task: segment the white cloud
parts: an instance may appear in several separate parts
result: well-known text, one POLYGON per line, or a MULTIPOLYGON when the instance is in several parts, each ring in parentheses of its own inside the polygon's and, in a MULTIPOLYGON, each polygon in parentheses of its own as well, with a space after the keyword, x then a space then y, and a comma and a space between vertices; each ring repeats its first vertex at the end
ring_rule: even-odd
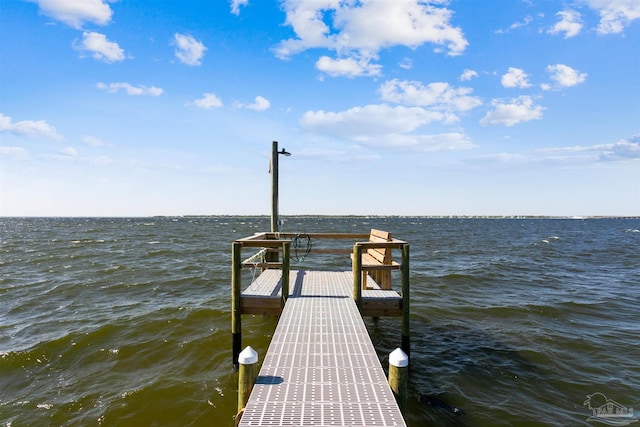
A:
POLYGON ((321 71, 333 77, 340 76, 352 77, 363 76, 376 76, 381 74, 381 66, 377 64, 371 64, 370 62, 371 58, 357 59, 353 57, 338 59, 333 59, 323 55, 316 63, 316 68, 321 71))
POLYGON ((555 14, 561 19, 552 28, 548 30, 548 33, 555 34, 564 33, 565 39, 568 38, 573 37, 579 34, 583 26, 581 19, 581 15, 577 11, 571 10, 564 10, 555 14))
POLYGON ((22 147, 10 146, 0 146, 0 156, 6 158, 12 158, 18 160, 25 160, 29 158, 29 154, 26 149, 22 147))
POLYGON ((472 79, 473 78, 478 76, 478 74, 476 71, 469 69, 465 69, 461 75, 460 78, 461 81, 468 81, 472 79))
POLYGON ((542 118, 542 113, 544 108, 538 105, 534 105, 533 100, 528 96, 522 96, 505 102, 498 100, 493 100, 492 104, 494 108, 490 111, 481 119, 480 124, 485 125, 497 125, 512 126, 518 123, 542 118))
POLYGON ((402 61, 398 64, 400 68, 407 69, 407 70, 412 68, 413 66, 413 62, 411 58, 404 57, 402 61))
POLYGON ((105 143, 100 138, 93 136, 85 136, 81 138, 81 140, 84 144, 89 146, 92 147, 100 147, 105 146, 105 143))
POLYGON ((200 65, 205 52, 207 49, 202 42, 196 40, 193 36, 176 33, 174 36, 174 42, 176 46, 175 55, 184 64, 193 66, 200 65))
POLYGON ((602 147, 603 151, 599 156, 600 160, 617 160, 636 159, 640 159, 640 133, 627 140, 621 140, 615 143, 606 145, 602 147))
POLYGON ((72 147, 68 146, 70 147, 66 147, 61 150, 60 149, 60 154, 67 157, 71 158, 75 158, 76 157, 78 153, 76 149, 72 147))
POLYGON ((448 83, 440 82, 431 83, 426 86, 419 82, 415 81, 402 81, 396 79, 383 83, 380 87, 381 98, 385 101, 414 106, 427 106, 438 110, 449 111, 467 111, 482 105, 482 101, 477 97, 470 96, 473 90, 465 87, 457 88, 451 87, 448 83))
POLYGON ((265 98, 261 96, 256 96, 255 99, 254 103, 245 106, 245 108, 250 109, 252 109, 258 111, 263 111, 269 108, 270 108, 270 102, 265 98))
POLYGON ((239 101, 234 101, 233 106, 234 108, 243 109, 250 109, 258 111, 263 111, 271 107, 270 101, 265 98, 261 96, 256 96, 253 103, 247 104, 243 103, 239 101))
POLYGON ((286 24, 291 25, 297 37, 281 41, 274 51, 279 58, 286 59, 302 51, 313 48, 325 48, 336 52, 337 58, 333 60, 323 59, 317 62, 317 66, 323 66, 334 76, 340 75, 355 76, 358 64, 363 75, 378 75, 376 68, 371 68, 370 60, 376 58, 381 49, 401 45, 415 48, 426 43, 434 43, 439 49, 444 46, 452 56, 461 54, 468 44, 460 28, 451 26, 452 11, 442 6, 441 1, 428 3, 421 0, 404 0, 390 1, 364 0, 359 2, 331 0, 320 2, 285 0, 282 4, 286 14, 286 24))
POLYGON ((231 0, 230 3, 231 9, 231 13, 237 15, 241 14, 240 13, 240 7, 248 5, 248 0, 231 0))
POLYGON ((218 97, 213 93, 204 93, 202 98, 197 99, 192 102, 198 107, 205 109, 209 109, 215 107, 221 107, 223 104, 219 97, 218 97))
POLYGON ((309 111, 305 113, 301 119, 301 125, 306 129, 336 137, 346 138, 358 141, 369 138, 373 135, 385 135, 411 132, 422 126, 435 121, 440 121, 444 119, 444 114, 440 112, 433 112, 417 107, 390 106, 386 104, 370 105, 363 107, 356 107, 341 112, 309 111))
POLYGON ((510 25, 508 29, 499 29, 495 31, 496 33, 500 34, 504 34, 508 33, 512 30, 518 29, 518 28, 528 26, 533 20, 534 19, 530 16, 526 16, 523 20, 522 22, 516 22, 511 25, 510 25))
POLYGON ((528 80, 528 76, 523 70, 518 68, 510 67, 507 73, 502 76, 501 81, 502 85, 506 88, 526 88, 531 86, 528 80))
POLYGON ((9 132, 17 135, 21 135, 29 137, 42 137, 57 140, 61 140, 64 138, 59 134, 58 134, 55 128, 44 121, 45 120, 35 121, 27 120, 23 121, 13 122, 11 118, 0 113, 0 132, 9 132))
POLYGON ((83 38, 81 41, 75 40, 72 45, 75 50, 82 51, 86 51, 91 52, 94 59, 104 62, 111 63, 125 60, 125 55, 123 49, 121 49, 117 43, 108 40, 105 35, 94 32, 83 32, 83 38))
MULTIPOLYGON (((564 64, 548 65, 546 70, 554 82, 556 87, 562 88, 569 87, 582 83, 586 80, 587 74, 578 72, 578 71, 564 64)), ((547 90, 552 88, 550 85, 543 85, 543 89, 547 90)))
POLYGON ((562 153, 568 156, 577 153, 594 153, 592 159, 607 161, 640 159, 640 133, 628 139, 623 139, 613 143, 593 145, 594 146, 578 146, 562 147, 537 150, 542 153, 562 153))
POLYGON ((431 111, 418 107, 390 106, 386 104, 380 104, 353 108, 341 112, 307 111, 300 120, 301 127, 308 131, 333 138, 344 139, 356 142, 362 145, 397 148, 415 151, 455 150, 471 148, 473 145, 465 135, 457 132, 433 135, 420 133, 418 129, 433 122, 448 120, 448 115, 441 112, 431 111))
POLYGON ((158 96, 163 93, 163 89, 153 86, 149 87, 141 85, 139 86, 134 86, 128 83, 124 82, 119 82, 107 84, 100 82, 95 86, 98 88, 112 93, 116 93, 120 90, 124 90, 128 95, 143 95, 158 96))
POLYGON ((111 20, 113 13, 107 2, 100 0, 37 0, 39 7, 41 13, 57 20, 61 21, 74 28, 80 29, 85 22, 90 22, 100 25, 107 25, 111 20))
POLYGON ((367 145, 383 147, 399 148, 405 150, 422 152, 449 151, 465 150, 475 147, 471 141, 464 133, 452 132, 451 133, 433 134, 397 134, 380 136, 375 134, 367 141, 367 145))
POLYGON ((596 31, 601 34, 607 34, 620 33, 633 21, 640 18, 640 1, 636 0, 585 0, 589 7, 597 11, 600 16, 600 21, 596 31))

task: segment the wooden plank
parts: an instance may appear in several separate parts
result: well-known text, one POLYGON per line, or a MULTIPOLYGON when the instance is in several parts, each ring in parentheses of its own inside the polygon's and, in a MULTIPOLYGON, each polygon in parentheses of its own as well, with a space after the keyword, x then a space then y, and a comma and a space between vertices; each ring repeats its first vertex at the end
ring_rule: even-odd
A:
POLYGON ((364 233, 295 233, 283 232, 278 234, 280 238, 291 239, 299 235, 308 236, 313 239, 343 239, 347 240, 360 239, 365 239, 369 237, 369 235, 364 233))
POLYGON ((270 316, 276 316, 280 315, 282 311, 281 300, 279 297, 274 298, 272 297, 261 297, 243 296, 241 302, 242 314, 248 314, 270 316))
POLYGON ((242 264, 242 268, 249 269, 253 268, 268 269, 277 269, 282 268, 282 263, 280 262, 255 262, 257 263, 249 262, 243 262, 242 264))
POLYGON ((376 229, 371 229, 370 234, 371 238, 376 238, 380 239, 384 241, 388 241, 391 240, 391 233, 384 231, 376 229))

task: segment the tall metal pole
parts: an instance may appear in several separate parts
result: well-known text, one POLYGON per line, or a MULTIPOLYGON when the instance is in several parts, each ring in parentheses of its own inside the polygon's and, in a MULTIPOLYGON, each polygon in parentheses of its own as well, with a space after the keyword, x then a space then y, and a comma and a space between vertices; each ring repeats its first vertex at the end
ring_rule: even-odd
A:
POLYGON ((272 145, 271 161, 270 168, 272 179, 271 185, 272 199, 271 229, 271 232, 278 232, 278 148, 277 150, 278 142, 273 140, 272 145))

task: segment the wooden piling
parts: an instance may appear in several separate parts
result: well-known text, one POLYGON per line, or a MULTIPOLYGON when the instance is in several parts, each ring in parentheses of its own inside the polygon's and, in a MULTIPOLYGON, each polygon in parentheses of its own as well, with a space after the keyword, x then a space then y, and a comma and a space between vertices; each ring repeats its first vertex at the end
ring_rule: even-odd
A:
POLYGON ((402 309, 403 313, 402 318, 402 349, 409 358, 410 356, 410 290, 409 281, 410 269, 409 265, 410 251, 409 244, 404 244, 402 247, 401 274, 402 278, 402 309))
POLYGON ((356 243, 353 248, 353 257, 352 261, 353 279, 354 283, 353 288, 353 298, 359 310, 363 309, 362 308, 362 246, 356 243))
POLYGON ((389 384, 395 396, 401 411, 404 415, 406 408, 406 401, 408 386, 408 368, 409 358, 401 348, 398 348, 389 354, 389 384))
POLYGON ((232 361, 234 366, 238 367, 238 357, 241 350, 241 249, 242 245, 235 241, 232 246, 232 299, 231 303, 232 305, 231 321, 232 337, 232 361))
POLYGON ((288 241, 283 241, 282 246, 283 255, 282 256, 282 275, 281 296, 282 306, 283 308, 289 295, 289 285, 290 257, 290 253, 291 241, 287 240, 288 241))
POLYGON ((251 346, 247 346, 239 355, 239 374, 238 397, 238 414, 245 408, 254 385, 258 374, 258 354, 251 346))

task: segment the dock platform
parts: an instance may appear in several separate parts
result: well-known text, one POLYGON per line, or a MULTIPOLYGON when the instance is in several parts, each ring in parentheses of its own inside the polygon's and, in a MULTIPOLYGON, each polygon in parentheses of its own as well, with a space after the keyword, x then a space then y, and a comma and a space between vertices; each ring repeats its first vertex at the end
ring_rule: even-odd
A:
POLYGON ((232 245, 231 322, 233 363, 240 368, 237 421, 239 426, 352 426, 357 427, 406 426, 398 402, 405 402, 406 380, 400 385, 399 378, 406 378, 406 369, 399 374, 398 367, 406 368, 410 352, 409 317, 409 243, 391 237, 390 233, 372 229, 370 233, 259 233, 234 241, 232 245), (395 365, 390 386, 361 316, 381 317, 394 316, 401 317, 401 352, 406 361, 401 365, 395 365), (255 353, 240 367, 239 356, 242 346, 242 314, 281 316, 259 372, 255 353), (350 261, 351 269, 347 271, 319 271, 315 269, 291 268, 290 261, 300 262, 300 256, 291 256, 292 247, 297 255, 303 248, 305 254, 335 255, 339 260, 350 261), (309 243, 322 241, 355 240, 349 250, 331 243, 324 247, 309 243), (243 270, 252 269, 252 283, 244 290, 242 284, 243 270), (392 288, 393 271, 399 272, 401 294, 392 288), (253 249, 259 251, 243 261, 242 249, 253 249), (393 250, 401 252, 400 262, 394 261, 390 255, 393 250), (309 242, 306 246, 300 246, 301 241, 309 242))
MULTIPOLYGON (((335 272, 290 270, 290 292, 263 363, 239 424, 244 427, 253 426, 406 426, 402 416, 352 294, 354 276, 351 271, 335 272)), ((277 284, 282 273, 278 270, 266 270, 243 294, 243 298, 271 296, 274 300, 274 308, 281 303, 277 284)), ((367 292, 375 299, 400 299, 399 295, 393 291, 375 289, 375 282, 366 284, 374 289, 363 291, 363 301, 367 301, 367 292)))
MULTIPOLYGON (((282 270, 269 269, 261 273, 241 295, 241 310, 243 314, 268 315, 281 315, 283 309, 282 304, 282 270)), ((361 292, 362 300, 361 314, 365 316, 380 317, 393 317, 402 316, 402 296, 394 290, 382 290, 378 284, 370 276, 366 276, 366 281, 361 292)), ((307 272, 303 270, 292 270, 289 274, 289 297, 299 295, 303 279, 307 272)), ((340 275, 340 282, 347 296, 351 296, 353 285, 352 271, 342 271, 340 275)))

